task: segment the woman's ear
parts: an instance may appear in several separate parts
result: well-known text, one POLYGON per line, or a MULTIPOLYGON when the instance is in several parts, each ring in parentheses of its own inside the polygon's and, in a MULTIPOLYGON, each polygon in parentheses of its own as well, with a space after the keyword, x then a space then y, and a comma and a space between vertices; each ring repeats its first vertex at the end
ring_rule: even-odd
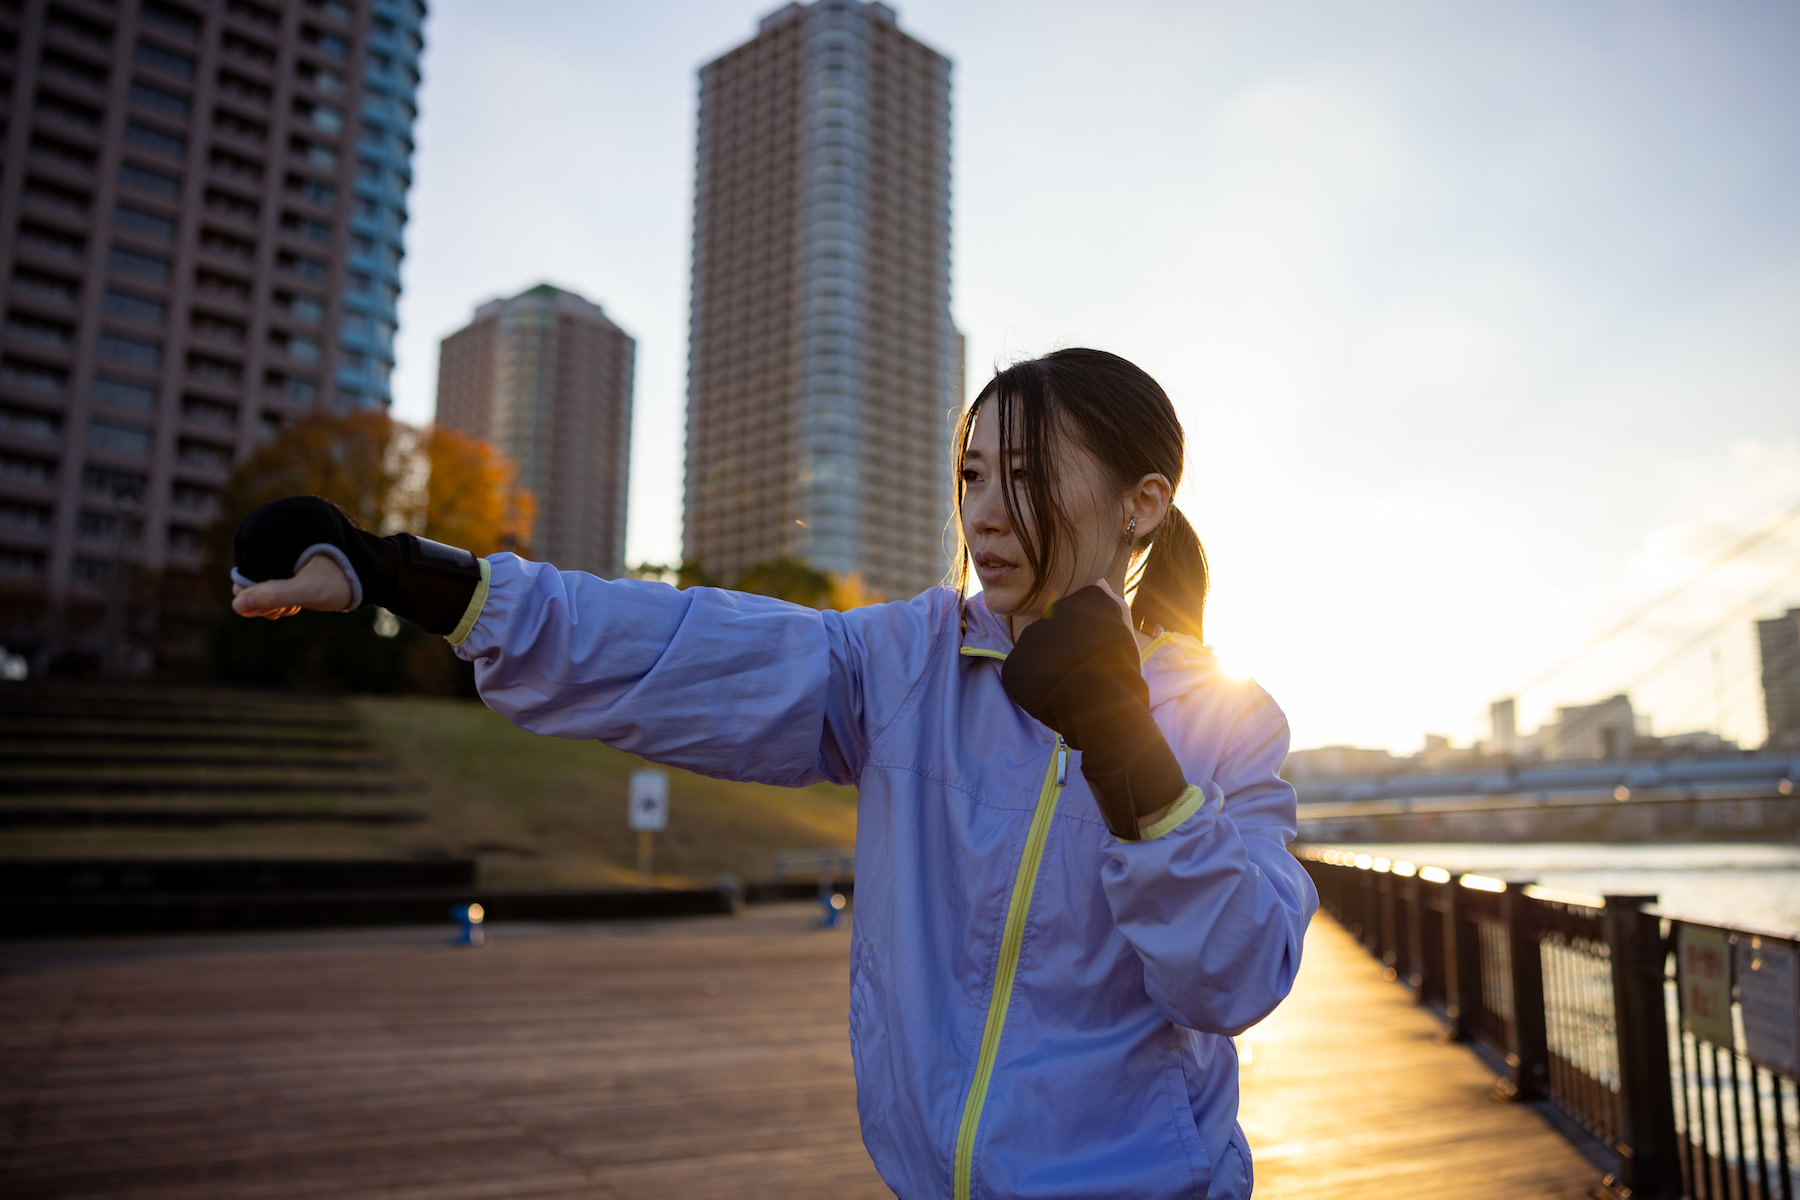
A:
POLYGON ((1135 518, 1134 541, 1138 544, 1146 543, 1160 527, 1172 503, 1173 488, 1166 476, 1153 472, 1144 476, 1127 491, 1125 498, 1127 521, 1135 518))

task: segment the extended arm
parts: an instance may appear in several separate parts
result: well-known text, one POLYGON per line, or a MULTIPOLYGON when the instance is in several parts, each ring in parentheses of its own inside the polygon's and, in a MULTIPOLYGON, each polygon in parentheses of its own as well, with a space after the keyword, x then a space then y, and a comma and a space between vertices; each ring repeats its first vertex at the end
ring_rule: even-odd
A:
POLYGON ((711 589, 680 591, 662 584, 600 578, 502 554, 483 560, 406 535, 377 539, 325 501, 295 497, 260 509, 238 530, 235 609, 243 615, 281 615, 300 606, 338 611, 371 601, 450 639, 459 655, 475 663, 478 689, 487 705, 526 729, 555 736, 597 739, 648 758, 715 776, 796 786, 824 779, 845 783, 855 780, 869 736, 892 714, 932 648, 934 631, 954 620, 954 599, 937 588, 911 603, 876 605, 847 614, 823 613, 772 599, 711 589))

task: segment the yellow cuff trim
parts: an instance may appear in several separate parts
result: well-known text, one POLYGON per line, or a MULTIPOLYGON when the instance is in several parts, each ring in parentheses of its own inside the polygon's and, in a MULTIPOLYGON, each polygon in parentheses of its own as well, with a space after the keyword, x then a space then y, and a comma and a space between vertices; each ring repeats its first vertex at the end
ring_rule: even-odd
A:
POLYGON ((971 647, 961 647, 960 652, 962 656, 990 658, 1003 661, 1008 657, 1005 652, 990 649, 971 647))
POLYGON ((479 584, 472 596, 469 605, 455 629, 445 639, 454 647, 459 646, 466 640, 483 611, 489 592, 491 573, 491 565, 485 557, 478 560, 481 578, 479 584))
POLYGON ((1207 797, 1199 785, 1190 785, 1165 816, 1140 831, 1140 840, 1151 840, 1159 838, 1179 826, 1185 819, 1204 806, 1207 797))

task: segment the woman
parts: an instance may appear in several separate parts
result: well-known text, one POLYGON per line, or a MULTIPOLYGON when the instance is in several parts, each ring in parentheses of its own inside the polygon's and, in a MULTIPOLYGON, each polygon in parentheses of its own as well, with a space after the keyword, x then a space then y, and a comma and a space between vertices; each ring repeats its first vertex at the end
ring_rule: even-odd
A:
POLYGON ((875 1166, 900 1196, 1247 1197, 1250 1157, 1238 1125, 1234 1034, 1268 1015, 1292 985, 1316 894, 1284 846, 1296 834, 1295 794, 1277 775, 1289 742, 1284 715, 1257 686, 1227 680, 1200 639, 1207 566, 1196 535, 1170 501, 1183 467, 1182 429, 1164 392, 1146 373, 1114 355, 1075 348, 1010 367, 987 385, 958 428, 956 504, 962 539, 956 586, 931 589, 910 601, 828 613, 726 591, 597 578, 499 554, 486 560, 405 535, 376 539, 320 500, 286 500, 254 513, 239 530, 236 610, 248 616, 378 603, 448 637, 474 665, 483 701, 526 729, 594 739, 670 764, 718 776, 790 785, 830 780, 860 788, 850 1021, 862 1130, 875 1166), (962 584, 972 563, 983 591, 965 600, 962 584), (1133 604, 1120 600, 1136 567, 1133 604))

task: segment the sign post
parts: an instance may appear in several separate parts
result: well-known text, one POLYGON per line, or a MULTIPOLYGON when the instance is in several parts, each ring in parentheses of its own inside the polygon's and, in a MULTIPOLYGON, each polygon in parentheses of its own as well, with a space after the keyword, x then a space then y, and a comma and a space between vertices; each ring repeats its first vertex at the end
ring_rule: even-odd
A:
POLYGON ((638 833, 638 871, 640 886, 649 887, 651 882, 652 847, 654 833, 667 829, 669 778, 667 771, 651 768, 636 769, 630 774, 628 800, 628 826, 638 833))

